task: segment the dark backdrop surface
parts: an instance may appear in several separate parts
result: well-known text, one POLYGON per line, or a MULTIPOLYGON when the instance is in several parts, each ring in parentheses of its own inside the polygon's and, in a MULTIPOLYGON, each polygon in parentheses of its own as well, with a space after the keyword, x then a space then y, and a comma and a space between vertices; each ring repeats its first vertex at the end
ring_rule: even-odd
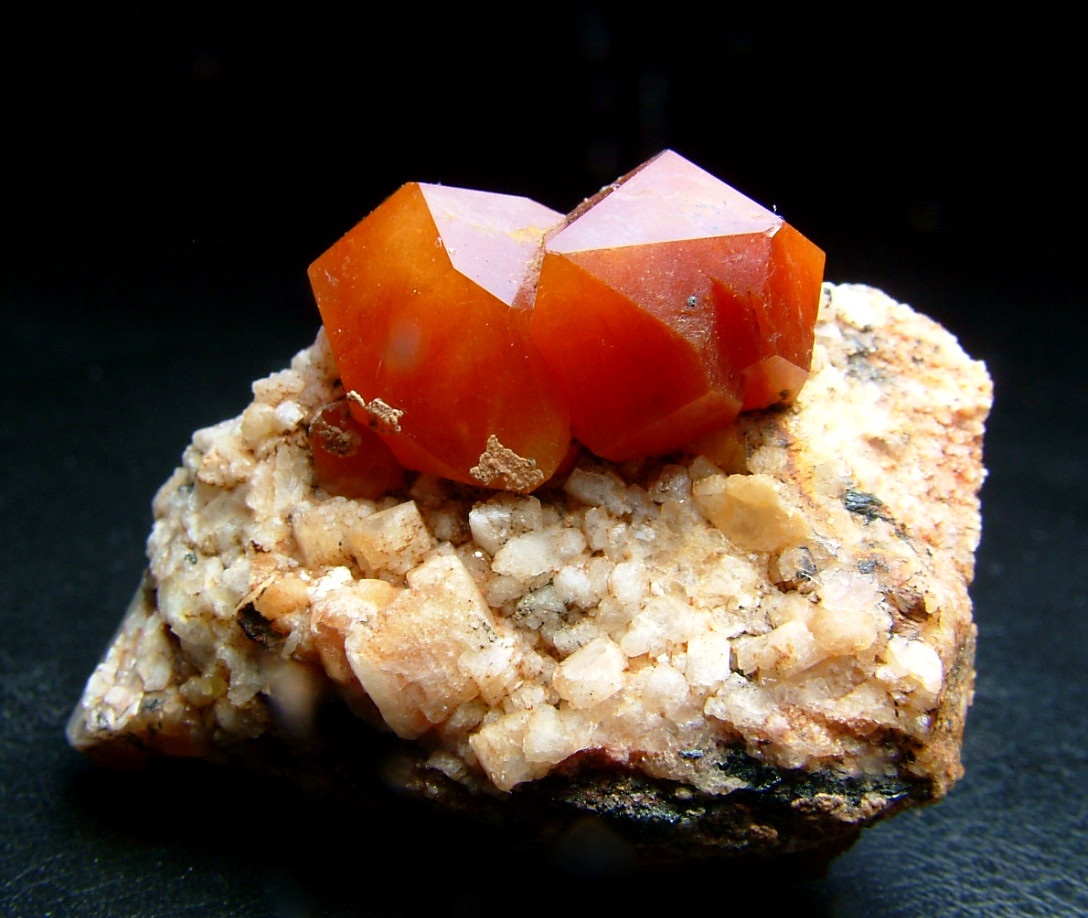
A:
POLYGON ((4 179, 0 186, 0 528, 0 912, 16 915, 490 914, 522 907, 499 876, 551 907, 576 910, 579 895, 607 908, 737 906, 755 893, 809 915, 1077 914, 1088 910, 1088 739, 1085 706, 1086 604, 1082 569, 1088 553, 1083 333, 1084 199, 1072 24, 1021 12, 1021 20, 953 23, 902 8, 871 21, 832 22, 818 16, 701 15, 679 3, 643 19, 618 3, 557 4, 545 8, 397 10, 346 19, 318 5, 246 18, 194 4, 137 5, 52 18, 42 12, 6 30, 2 60, 4 179), (828 280, 870 283, 942 321, 992 372, 997 396, 987 438, 983 538, 973 592, 980 631, 978 694, 968 724, 965 779, 942 804, 875 826, 823 876, 743 877, 694 869, 662 876, 588 876, 547 856, 517 861, 484 838, 453 836, 438 826, 359 820, 275 785, 186 764, 118 775, 97 770, 66 748, 62 726, 138 582, 153 492, 173 469, 193 429, 236 415, 248 401, 250 381, 282 366, 314 337, 319 321, 305 277, 307 263, 402 183, 415 179, 530 195, 563 212, 663 147, 671 147, 780 213, 826 251, 828 280))

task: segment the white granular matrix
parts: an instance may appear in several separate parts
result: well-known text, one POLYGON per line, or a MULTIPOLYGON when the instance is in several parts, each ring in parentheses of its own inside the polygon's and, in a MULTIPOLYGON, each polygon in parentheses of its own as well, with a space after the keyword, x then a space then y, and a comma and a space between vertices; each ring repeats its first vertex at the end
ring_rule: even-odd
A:
POLYGON ((793 406, 744 415, 732 426, 667 457, 615 465, 585 455, 564 479, 528 496, 473 488, 423 476, 377 502, 327 495, 314 483, 307 425, 319 408, 344 395, 323 333, 284 370, 254 384, 254 400, 239 417, 195 433, 179 467, 155 497, 147 576, 106 656, 91 677, 68 730, 73 746, 91 752, 134 750, 193 755, 270 731, 304 737, 315 703, 337 693, 365 724, 418 744, 431 768, 468 787, 506 793, 586 759, 721 797, 739 785, 722 760, 737 750, 768 767, 845 775, 898 776, 925 783, 936 800, 959 778, 962 729, 973 686, 974 629, 968 593, 980 531, 981 447, 993 391, 987 371, 935 322, 869 287, 825 285, 811 375, 793 406))

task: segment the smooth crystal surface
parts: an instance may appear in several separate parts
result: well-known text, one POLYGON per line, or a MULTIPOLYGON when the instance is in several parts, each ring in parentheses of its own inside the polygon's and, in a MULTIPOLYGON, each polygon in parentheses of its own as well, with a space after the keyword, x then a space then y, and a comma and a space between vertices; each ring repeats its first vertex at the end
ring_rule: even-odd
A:
POLYGON ((549 477, 567 453, 570 442, 568 411, 530 338, 529 323, 543 234, 563 216, 524 197, 412 182, 402 187, 312 264, 308 274, 347 391, 353 393, 352 414, 375 428, 405 467, 459 481, 521 491, 531 490, 549 477))
POLYGON ((549 479, 571 454, 572 438, 599 457, 617 461, 672 452, 730 423, 740 412, 791 401, 808 377, 825 254, 777 215, 668 149, 590 198, 566 217, 526 198, 422 183, 404 185, 309 267, 310 278, 355 420, 374 428, 405 468, 473 484, 528 493, 549 479))
POLYGON ((668 149, 590 199, 547 238, 532 323, 533 338, 563 390, 571 411, 574 436, 598 456, 621 460, 670 451, 711 430, 729 423, 741 410, 762 408, 792 399, 808 375, 825 254, 778 216, 668 149))

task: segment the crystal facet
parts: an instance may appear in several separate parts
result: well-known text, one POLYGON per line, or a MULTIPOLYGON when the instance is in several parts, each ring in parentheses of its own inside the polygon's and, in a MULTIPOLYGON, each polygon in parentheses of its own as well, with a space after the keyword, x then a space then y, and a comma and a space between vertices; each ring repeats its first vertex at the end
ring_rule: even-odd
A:
POLYGON ((672 151, 665 151, 591 198, 547 238, 533 317, 533 339, 568 397, 575 437, 597 455, 616 460, 664 453, 731 421, 739 412, 791 400, 807 378, 825 254, 777 216, 672 151))
POLYGON ((356 418, 374 427, 405 467, 462 482, 528 491, 549 477, 566 455, 570 442, 568 412, 530 339, 529 323, 543 233, 563 216, 526 198, 412 182, 402 187, 312 264, 308 272, 314 292, 356 418))
POLYGON ((600 457, 618 461, 670 452, 730 423, 740 412, 792 401, 808 376, 825 253, 776 215, 668 149, 588 199, 567 218, 526 198, 418 183, 403 186, 310 266, 310 279, 355 418, 373 428, 406 468, 468 483, 528 493, 549 479, 571 454, 572 438, 600 457))

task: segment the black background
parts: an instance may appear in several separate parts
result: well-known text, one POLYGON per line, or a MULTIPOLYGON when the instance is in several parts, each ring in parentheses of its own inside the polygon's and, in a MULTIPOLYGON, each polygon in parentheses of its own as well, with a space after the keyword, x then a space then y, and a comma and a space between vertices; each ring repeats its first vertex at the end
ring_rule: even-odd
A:
POLYGON ((904 5, 836 23, 824 11, 793 15, 700 14, 678 2, 643 19, 628 5, 593 3, 481 10, 408 8, 347 17, 318 5, 245 17, 198 4, 163 4, 68 13, 45 10, 4 26, 0 182, 0 380, 0 696, 0 910, 10 914, 486 914, 519 907, 496 883, 502 869, 539 904, 571 910, 575 892, 635 913, 652 902, 727 908, 749 900, 752 886, 728 871, 591 877, 547 854, 523 864, 484 839, 347 815, 274 785, 187 765, 116 776, 94 769, 65 746, 62 726, 140 577, 152 493, 173 469, 193 429, 236 415, 248 401, 251 380, 283 366, 318 330, 306 265, 404 181, 421 180, 529 195, 562 212, 663 147, 671 147, 783 215, 827 252, 827 279, 872 284, 944 322, 995 377, 996 402, 987 437, 984 533, 973 592, 980 634, 978 695, 968 723, 965 778, 945 802, 874 827, 822 877, 783 876, 761 890, 805 915, 1072 914, 1088 909, 1085 680, 1086 608, 1084 321, 1083 77, 1072 23, 1021 10, 1019 18, 954 21, 904 5))

